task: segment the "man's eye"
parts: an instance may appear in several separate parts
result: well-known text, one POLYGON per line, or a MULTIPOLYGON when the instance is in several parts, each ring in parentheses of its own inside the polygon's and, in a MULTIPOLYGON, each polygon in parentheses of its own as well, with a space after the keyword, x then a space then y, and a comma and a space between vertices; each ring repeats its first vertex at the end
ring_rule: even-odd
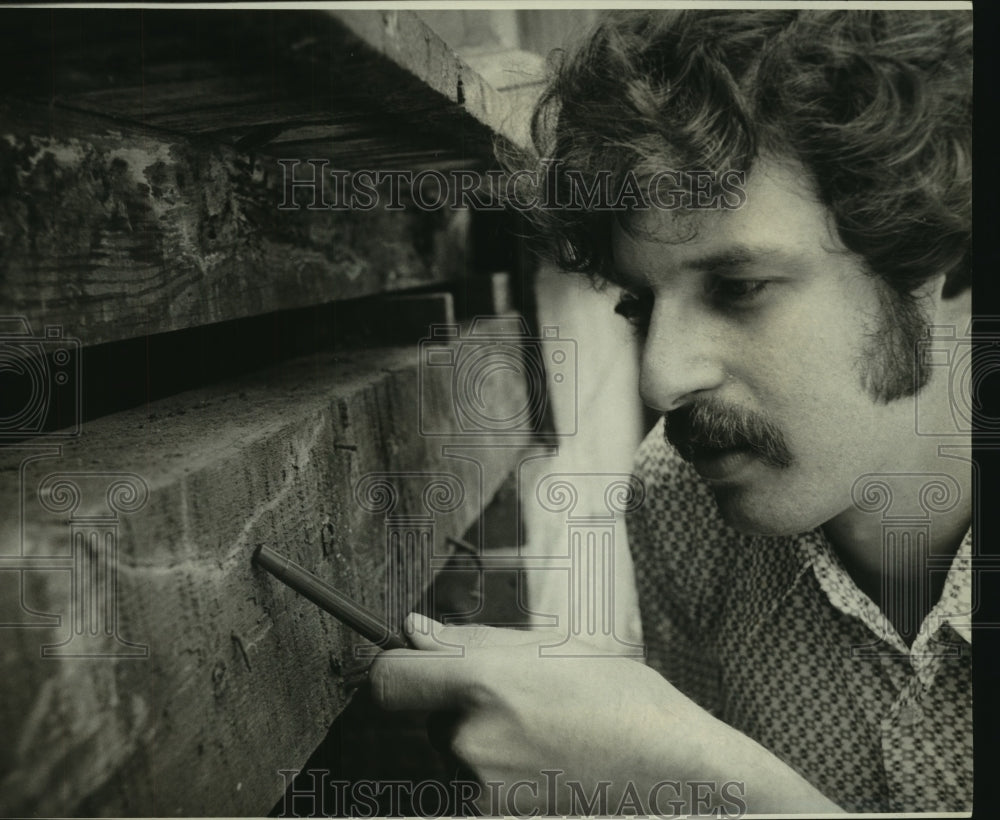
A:
POLYGON ((709 294, 713 301, 719 304, 736 306, 747 305, 752 302, 763 293, 770 283, 768 280, 764 280, 733 278, 718 278, 710 285, 709 294))
POLYGON ((614 309, 615 313, 622 316, 635 327, 641 329, 648 327, 652 310, 653 300, 652 294, 623 291, 614 309))

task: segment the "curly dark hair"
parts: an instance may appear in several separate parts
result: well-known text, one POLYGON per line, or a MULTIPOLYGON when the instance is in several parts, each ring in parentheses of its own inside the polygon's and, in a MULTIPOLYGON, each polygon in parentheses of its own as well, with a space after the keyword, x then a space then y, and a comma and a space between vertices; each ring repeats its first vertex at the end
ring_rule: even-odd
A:
MULTIPOLYGON (((946 274, 945 296, 957 294, 971 284, 971 154, 972 80, 971 13, 956 11, 774 11, 690 10, 611 13, 573 54, 558 53, 552 63, 554 77, 532 115, 532 143, 547 185, 564 202, 572 182, 567 171, 593 181, 602 169, 617 181, 651 163, 678 169, 739 169, 749 173, 755 159, 765 153, 797 159, 808 170, 821 202, 830 209, 842 241, 901 297, 935 275, 946 274)), ((564 268, 615 281, 610 252, 611 220, 623 217, 621 212, 550 207, 531 211, 564 268)))

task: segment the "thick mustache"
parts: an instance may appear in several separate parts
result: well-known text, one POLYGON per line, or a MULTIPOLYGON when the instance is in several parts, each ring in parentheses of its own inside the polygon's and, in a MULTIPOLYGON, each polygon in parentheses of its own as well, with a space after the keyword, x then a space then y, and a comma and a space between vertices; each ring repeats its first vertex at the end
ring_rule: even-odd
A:
POLYGON ((668 442, 674 446, 685 460, 692 461, 700 449, 720 450, 738 448, 751 450, 766 463, 778 467, 789 467, 792 462, 792 457, 782 433, 775 425, 762 415, 742 408, 735 408, 710 400, 687 405, 665 414, 665 436, 668 442))

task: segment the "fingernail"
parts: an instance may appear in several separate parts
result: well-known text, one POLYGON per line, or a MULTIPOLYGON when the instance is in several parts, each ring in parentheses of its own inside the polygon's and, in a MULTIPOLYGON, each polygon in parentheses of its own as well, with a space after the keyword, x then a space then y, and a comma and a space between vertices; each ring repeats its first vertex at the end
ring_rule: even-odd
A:
POLYGON ((433 626, 436 622, 429 618, 421 614, 412 611, 407 617, 404 623, 404 630, 408 635, 417 634, 430 634, 433 626))

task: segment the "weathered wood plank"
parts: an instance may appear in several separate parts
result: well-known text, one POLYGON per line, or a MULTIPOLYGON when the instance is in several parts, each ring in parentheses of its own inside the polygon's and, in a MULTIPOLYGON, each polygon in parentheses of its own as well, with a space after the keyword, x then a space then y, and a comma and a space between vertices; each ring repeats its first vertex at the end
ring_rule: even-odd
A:
MULTIPOLYGON (((434 432, 461 429, 447 411, 455 402, 449 368, 433 368, 420 379, 417 347, 299 360, 273 371, 176 397, 86 424, 82 436, 59 452, 44 452, 45 440, 0 451, 0 624, 0 675, 5 679, 0 718, 0 815, 265 814, 284 787, 278 769, 300 767, 347 700, 342 678, 361 639, 250 564, 255 544, 272 544, 376 610, 386 607, 386 577, 405 578, 407 571, 387 549, 388 533, 427 532, 444 556, 444 535, 460 535, 479 515, 522 452, 510 436, 421 436, 421 407, 435 407, 434 432), (73 579, 100 579, 93 559, 106 545, 84 548, 83 572, 71 571, 71 534, 108 528, 108 487, 118 476, 143 493, 110 527, 117 533, 117 635, 86 636, 90 625, 107 623, 106 610, 73 613, 73 579), (56 650, 138 653, 147 646, 148 657, 44 657, 40 648, 64 643, 79 623, 85 634, 56 650), (55 473, 81 492, 78 508, 53 485, 55 473), (386 504, 392 493, 370 474, 392 472, 399 505, 386 504), (474 441, 494 446, 464 448, 458 458, 445 455, 441 445, 474 441), (461 495, 431 481, 437 473, 454 477, 461 495), (402 520, 403 516, 426 515, 425 523, 402 520)), ((528 399, 522 377, 508 372, 493 375, 486 396, 491 412, 515 414, 528 399)), ((91 584, 88 601, 100 600, 91 584)))
MULTIPOLYGON (((312 192, 298 189, 299 209, 281 210, 285 169, 273 161, 87 114, 0 100, 0 315, 23 315, 34 328, 54 323, 73 328, 84 346, 158 333, 372 293, 397 290, 462 276, 467 214, 448 210, 309 210, 312 192)), ((314 165, 293 172, 303 179, 314 165)), ((331 190, 319 199, 332 200, 331 190)))
POLYGON ((369 140, 378 143, 383 160, 428 165, 458 159, 468 162, 490 156, 494 134, 521 142, 526 136, 527 112, 520 103, 497 91, 460 57, 413 11, 261 10, 19 10, 4 13, 0 26, 0 93, 40 99, 52 104, 111 115, 122 120, 206 135, 237 146, 249 144, 265 152, 293 150, 288 127, 303 119, 329 137, 326 153, 341 157, 344 167, 361 167, 373 154, 354 132, 353 123, 365 123, 369 140))
POLYGON ((361 10, 338 10, 326 12, 347 26, 354 34, 418 78, 429 87, 461 107, 494 133, 520 145, 527 144, 528 111, 516 108, 510 99, 497 92, 486 80, 455 53, 416 12, 399 10, 376 12, 361 10))

